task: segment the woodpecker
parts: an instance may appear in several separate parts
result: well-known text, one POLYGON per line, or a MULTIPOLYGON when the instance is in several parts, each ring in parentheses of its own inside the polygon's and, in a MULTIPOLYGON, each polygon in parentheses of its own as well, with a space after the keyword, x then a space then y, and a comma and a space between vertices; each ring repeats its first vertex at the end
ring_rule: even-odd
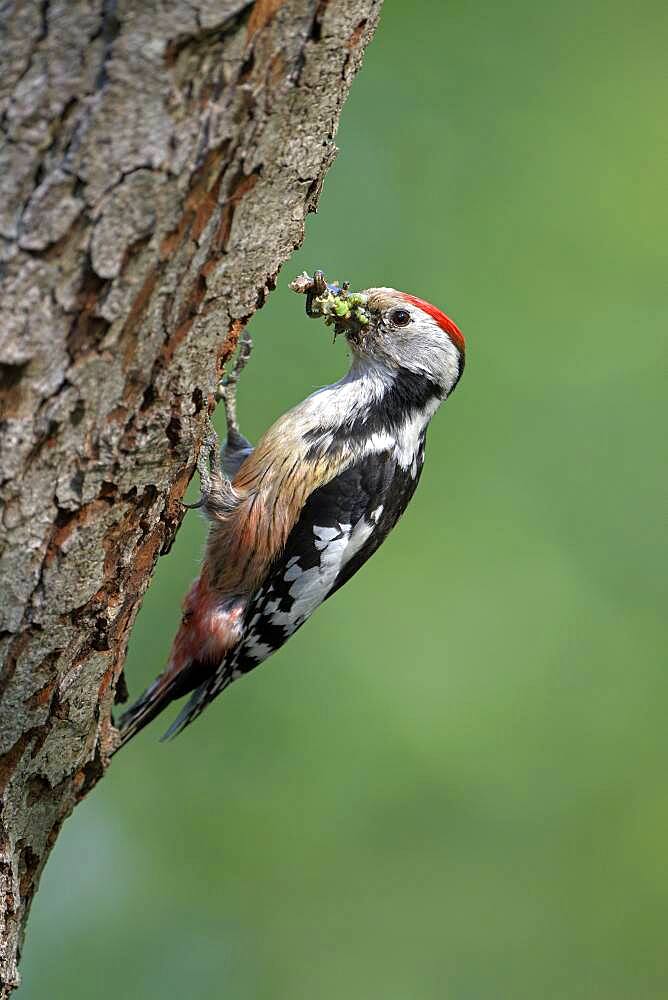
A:
POLYGON ((293 635, 322 603, 346 583, 380 546, 405 510, 416 489, 423 466, 427 426, 440 404, 452 394, 464 370, 465 344, 461 331, 447 315, 420 298, 384 286, 349 295, 347 286, 327 285, 320 271, 311 279, 301 275, 291 287, 306 294, 306 313, 323 317, 347 338, 352 360, 348 373, 338 381, 317 390, 275 422, 254 448, 240 432, 236 420, 234 385, 251 349, 246 337, 235 369, 221 389, 228 425, 228 438, 221 454, 215 434, 207 436, 198 459, 202 495, 199 504, 210 523, 203 565, 183 604, 183 615, 166 669, 120 719, 121 745, 129 740, 176 698, 191 696, 162 739, 172 737, 188 726, 221 691, 264 661, 293 635))

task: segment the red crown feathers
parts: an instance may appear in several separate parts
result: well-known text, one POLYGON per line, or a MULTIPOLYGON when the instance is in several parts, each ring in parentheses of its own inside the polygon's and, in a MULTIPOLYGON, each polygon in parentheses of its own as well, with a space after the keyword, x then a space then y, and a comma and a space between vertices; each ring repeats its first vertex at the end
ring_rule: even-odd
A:
POLYGON ((463 356, 465 353, 465 340, 462 333, 453 320, 436 307, 424 300, 406 293, 402 293, 404 299, 421 309, 432 317, 440 327, 451 339, 463 356))

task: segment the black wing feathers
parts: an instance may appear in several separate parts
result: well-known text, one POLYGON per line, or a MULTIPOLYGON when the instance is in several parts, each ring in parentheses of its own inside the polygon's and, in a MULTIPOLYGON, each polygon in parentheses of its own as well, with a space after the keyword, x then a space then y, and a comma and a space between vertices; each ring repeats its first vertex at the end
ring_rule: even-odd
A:
POLYGON ((343 567, 327 596, 331 596, 346 583, 377 550, 399 520, 413 496, 417 487, 421 473, 424 459, 424 439, 418 453, 415 476, 395 464, 393 472, 382 501, 383 508, 374 530, 364 545, 343 567))
POLYGON ((354 525, 363 517, 368 516, 380 505, 396 474, 396 462, 386 452, 369 455, 311 494, 303 508, 299 519, 289 536, 284 550, 272 569, 271 577, 293 558, 298 558, 304 569, 318 565, 320 560, 320 551, 316 545, 315 527, 332 528, 342 524, 354 525))
MULTIPOLYGON (((259 593, 251 603, 246 617, 252 639, 271 651, 278 649, 307 620, 299 618, 285 624, 285 618, 294 614, 293 565, 300 575, 321 566, 325 542, 342 542, 360 522, 367 528, 368 536, 358 550, 343 562, 336 575, 321 597, 325 600, 345 584, 380 546, 403 513, 417 486, 423 462, 423 442, 417 454, 414 472, 399 466, 392 452, 371 453, 311 494, 288 538, 284 549, 275 561, 259 593)), ((261 662, 251 650, 252 643, 245 639, 231 657, 230 668, 247 672, 261 662)))

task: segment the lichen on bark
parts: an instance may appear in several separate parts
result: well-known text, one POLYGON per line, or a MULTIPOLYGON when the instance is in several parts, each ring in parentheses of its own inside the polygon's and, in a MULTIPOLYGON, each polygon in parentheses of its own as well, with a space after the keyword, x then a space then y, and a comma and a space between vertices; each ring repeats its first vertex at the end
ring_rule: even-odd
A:
POLYGON ((279 269, 303 237, 305 215, 315 209, 325 173, 335 154, 334 137, 343 101, 377 21, 381 0, 153 0, 11 0, 0 7, 0 239, 0 659, 0 999, 18 983, 17 965, 25 919, 42 869, 64 819, 103 773, 116 740, 111 708, 120 690, 128 636, 159 553, 167 550, 182 519, 181 497, 189 480, 221 370, 245 325, 273 287, 279 269))

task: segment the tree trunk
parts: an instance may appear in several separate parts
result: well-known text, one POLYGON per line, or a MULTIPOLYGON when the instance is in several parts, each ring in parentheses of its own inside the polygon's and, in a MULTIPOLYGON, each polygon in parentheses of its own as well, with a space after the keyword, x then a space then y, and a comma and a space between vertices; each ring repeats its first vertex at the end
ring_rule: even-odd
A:
POLYGON ((65 817, 103 774, 116 738, 110 712, 120 691, 128 635, 158 556, 169 548, 183 515, 180 500, 191 475, 218 377, 244 325, 272 290, 278 270, 303 237, 305 215, 316 206, 323 178, 336 153, 333 139, 343 101, 377 21, 381 0, 11 0, 0 5, 0 113, 3 119, 0 152, 0 417, 0 582, 0 999, 18 984, 17 962, 25 920, 44 863, 65 817))

